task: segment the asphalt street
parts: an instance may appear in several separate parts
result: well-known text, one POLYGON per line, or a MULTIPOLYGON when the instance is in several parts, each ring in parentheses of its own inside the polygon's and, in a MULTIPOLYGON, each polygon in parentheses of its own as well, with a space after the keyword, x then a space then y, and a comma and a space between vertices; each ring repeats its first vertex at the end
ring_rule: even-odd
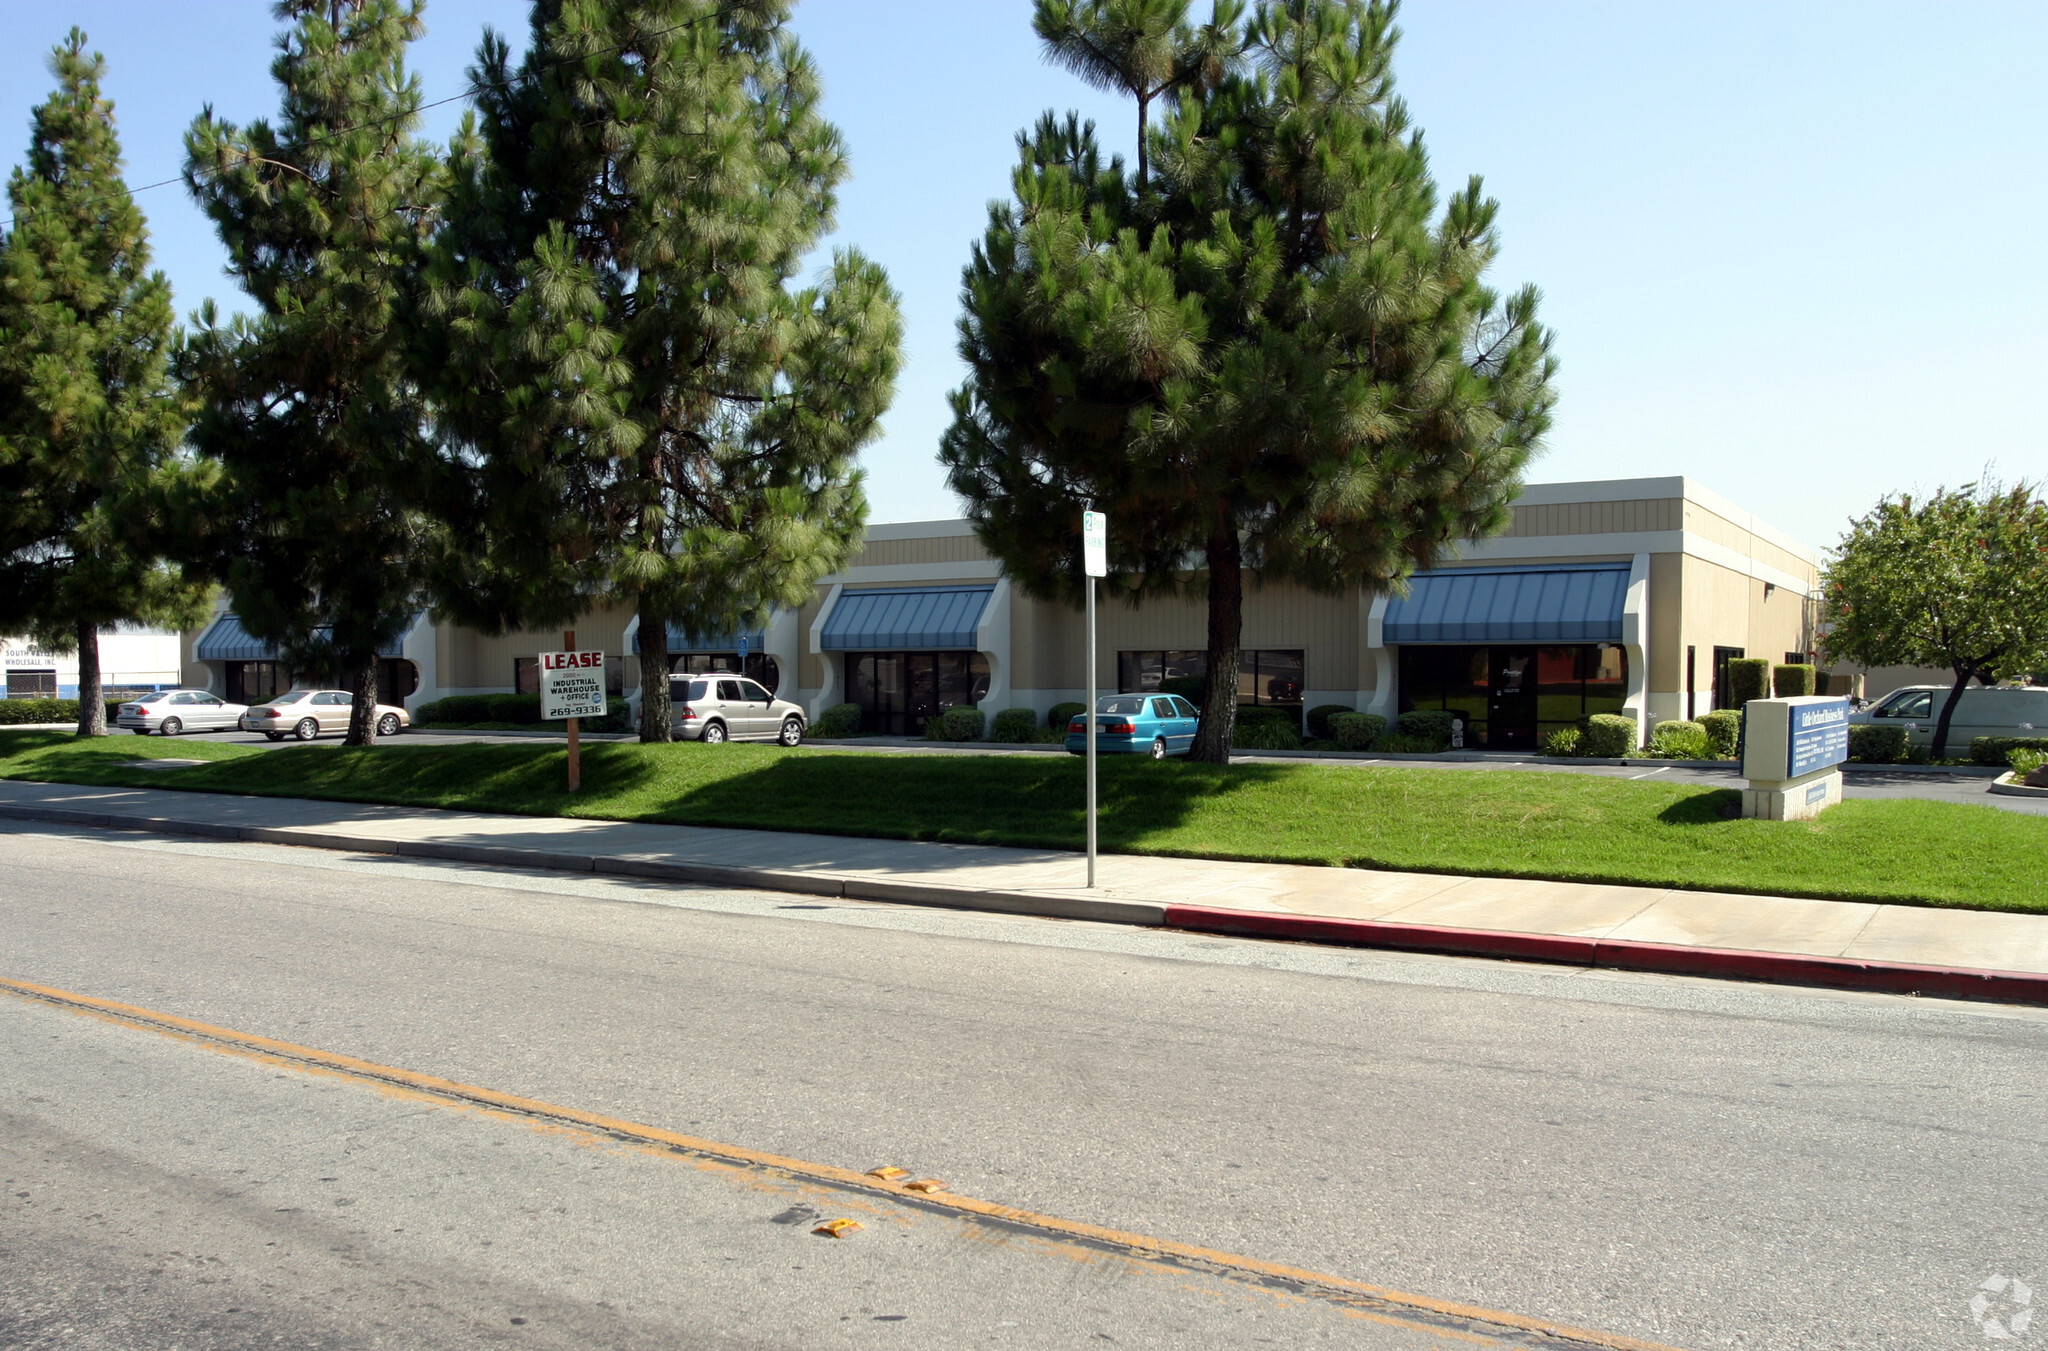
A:
MULTIPOLYGON (((0 826, 0 975, 728 1144, 857 1171, 892 1163, 989 1202, 1453 1302, 1683 1347, 1962 1347, 1985 1341, 1970 1301, 1996 1275, 2048 1289, 2048 1202, 2040 1185, 2048 1012, 1266 943, 1108 926, 483 869, 270 846, 188 842, 0 826)), ((1444 1335, 1275 1283, 1158 1263, 606 1137, 441 1103, 0 995, 0 1345, 29 1347, 484 1346, 1437 1346, 1444 1335), (809 1231, 828 1217, 860 1218, 866 1228, 838 1241, 809 1231)))

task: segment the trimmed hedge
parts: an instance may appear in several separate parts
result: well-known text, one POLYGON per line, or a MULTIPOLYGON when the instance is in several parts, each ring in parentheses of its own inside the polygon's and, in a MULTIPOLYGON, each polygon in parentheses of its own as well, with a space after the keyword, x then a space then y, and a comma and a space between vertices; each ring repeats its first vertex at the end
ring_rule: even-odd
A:
MULTIPOLYGON (((42 698, 0 698, 0 725, 51 724, 77 723, 80 717, 80 705, 78 699, 42 698)), ((114 726, 120 703, 131 700, 105 700, 106 722, 110 729, 114 726)))
POLYGON ((1306 716, 1307 735, 1319 739, 1331 739, 1333 735, 1330 724, 1331 716, 1353 712, 1350 706, 1329 704, 1318 706, 1309 710, 1306 716))
POLYGON ((1053 705, 1047 715, 1047 728, 1065 734, 1072 719, 1080 716, 1087 712, 1086 704, 1079 702, 1064 702, 1053 705))
POLYGON ((1708 729, 1698 722, 1683 720, 1667 720, 1658 723, 1652 733, 1651 752, 1662 758, 1689 760, 1700 760, 1708 758, 1710 741, 1708 729))
POLYGON ((1231 744, 1233 748, 1253 750, 1286 750, 1301 749, 1303 744, 1298 715, 1286 709, 1263 706, 1241 706, 1237 709, 1231 744))
POLYGON ((1031 708, 1011 708, 997 713, 993 721, 988 739, 994 742, 1007 743, 1031 743, 1036 741, 1038 729, 1038 715, 1031 708))
MULTIPOLYGON (((452 724, 499 723, 539 725, 543 723, 539 694, 502 694, 451 695, 422 705, 413 712, 413 723, 421 727, 452 724)), ((607 713, 601 717, 581 720, 581 729, 594 732, 623 732, 635 730, 626 700, 618 697, 607 697, 607 713)))
POLYGON ((1330 714, 1327 721, 1330 733, 1340 749, 1361 751, 1371 749, 1385 732, 1386 720, 1382 715, 1348 712, 1330 714))
POLYGON ((827 708, 808 729, 810 735, 821 738, 843 738, 855 736, 860 728, 862 711, 859 705, 851 703, 844 703, 827 708))
POLYGON ((1903 727, 1862 724, 1852 724, 1848 729, 1850 760, 1855 762, 1888 764, 1901 762, 1906 755, 1908 744, 1907 732, 1903 727))
POLYGON ((1767 697, 1772 664, 1767 658, 1733 658, 1728 665, 1729 692, 1733 706, 1739 709, 1749 701, 1767 697))
POLYGON ((1158 688, 1159 693, 1176 695, 1188 700, 1198 708, 1202 707, 1205 701, 1207 682, 1205 677, 1170 677, 1162 680, 1158 688))
POLYGON ((1735 709, 1719 709, 1699 716, 1696 720, 1707 732, 1709 757, 1720 759, 1736 759, 1740 750, 1742 713, 1735 709))
POLYGON ((975 706, 962 705, 945 708, 938 716, 926 719, 925 740, 956 742, 982 740, 986 725, 985 715, 975 706))
POLYGON ((1560 757, 1575 757, 1581 754, 1582 729, 1574 726, 1557 729, 1545 735, 1542 742, 1542 750, 1545 755, 1560 757))
POLYGON ((2010 762, 2010 753, 2015 750, 2048 750, 2048 737, 2024 737, 1986 736, 1972 739, 1970 745, 1970 759, 1977 764, 1992 767, 2006 767, 2010 762))
POLYGON ((1447 710, 1412 710, 1400 714, 1396 721, 1396 734, 1404 740, 1428 743, 1427 749, 1440 752, 1450 748, 1453 731, 1454 714, 1447 710))
POLYGON ((1597 714, 1585 719, 1581 740, 1581 753, 1589 757, 1606 758, 1624 758, 1636 749, 1637 723, 1635 719, 1616 714, 1597 714))
POLYGON ((1816 692, 1816 682, 1817 668, 1811 664, 1777 664, 1772 671, 1772 684, 1775 697, 1782 698, 1811 696, 1816 692))
POLYGON ((1374 746, 1373 750, 1386 754, 1435 754, 1444 749, 1431 738, 1395 732, 1381 737, 1374 746))

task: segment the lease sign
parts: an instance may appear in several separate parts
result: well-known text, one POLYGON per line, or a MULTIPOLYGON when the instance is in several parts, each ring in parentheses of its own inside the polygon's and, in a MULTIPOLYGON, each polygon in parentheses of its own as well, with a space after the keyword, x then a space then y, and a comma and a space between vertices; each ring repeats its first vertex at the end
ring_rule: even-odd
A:
POLYGON ((541 716, 543 720, 602 717, 606 711, 604 654, 600 651, 559 651, 539 654, 541 716))

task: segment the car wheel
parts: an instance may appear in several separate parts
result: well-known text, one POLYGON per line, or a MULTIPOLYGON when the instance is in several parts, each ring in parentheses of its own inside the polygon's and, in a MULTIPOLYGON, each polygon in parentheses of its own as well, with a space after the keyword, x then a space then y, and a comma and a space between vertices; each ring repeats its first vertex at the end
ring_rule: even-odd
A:
POLYGON ((293 733, 297 740, 304 742, 309 742, 317 738, 319 734, 319 728, 317 720, 309 717, 301 720, 295 727, 293 733))
POLYGON ((174 736, 179 734, 183 729, 181 720, 175 717, 168 717, 160 724, 160 733, 164 736, 174 736))
POLYGON ((283 733, 270 732, 264 734, 269 741, 274 742, 280 742, 285 738, 283 733))
POLYGON ((783 721, 779 738, 780 744, 786 747, 794 747, 800 744, 803 738, 804 730, 802 721, 794 716, 783 721))
POLYGON ((701 741, 708 744, 719 744, 727 741, 727 730, 723 722, 713 721, 706 724, 700 736, 701 741))
POLYGON ((1162 760, 1167 757, 1167 745, 1164 737, 1156 737, 1152 743, 1150 753, 1152 760, 1162 760))
POLYGON ((381 737, 393 737, 399 734, 400 730, 399 720, 396 714, 386 714, 377 722, 376 734, 381 737))

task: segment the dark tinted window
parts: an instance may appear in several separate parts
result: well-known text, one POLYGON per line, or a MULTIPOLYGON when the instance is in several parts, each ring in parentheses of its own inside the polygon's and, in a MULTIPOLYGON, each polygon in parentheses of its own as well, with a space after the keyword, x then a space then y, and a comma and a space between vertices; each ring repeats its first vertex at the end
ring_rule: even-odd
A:
POLYGON ((742 700, 738 681, 732 680, 719 680, 717 683, 718 699, 738 702, 742 700))
POLYGON ((744 680, 739 682, 743 698, 753 702, 768 702, 771 697, 761 686, 750 680, 744 680))

